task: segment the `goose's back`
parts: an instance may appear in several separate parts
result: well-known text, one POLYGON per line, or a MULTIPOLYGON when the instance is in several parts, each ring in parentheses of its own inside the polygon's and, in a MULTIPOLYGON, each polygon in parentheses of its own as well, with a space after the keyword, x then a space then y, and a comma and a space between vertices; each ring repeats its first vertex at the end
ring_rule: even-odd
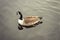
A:
POLYGON ((32 24, 39 20, 38 16, 29 16, 24 18, 24 23, 27 24, 32 24))

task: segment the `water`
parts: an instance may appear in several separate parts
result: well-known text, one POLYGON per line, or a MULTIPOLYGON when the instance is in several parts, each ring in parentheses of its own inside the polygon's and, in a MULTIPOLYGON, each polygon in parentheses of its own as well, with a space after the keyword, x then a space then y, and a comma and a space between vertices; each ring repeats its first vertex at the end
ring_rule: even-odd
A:
POLYGON ((0 40, 60 40, 60 0, 0 0, 0 40), (24 28, 23 30, 18 30, 17 23, 18 15, 17 17, 16 13, 19 9, 22 13, 24 17, 27 16, 32 16, 30 15, 39 16, 43 17, 42 22, 43 20, 43 23, 39 25, 35 26, 37 27, 30 28, 26 29, 28 28, 24 28))

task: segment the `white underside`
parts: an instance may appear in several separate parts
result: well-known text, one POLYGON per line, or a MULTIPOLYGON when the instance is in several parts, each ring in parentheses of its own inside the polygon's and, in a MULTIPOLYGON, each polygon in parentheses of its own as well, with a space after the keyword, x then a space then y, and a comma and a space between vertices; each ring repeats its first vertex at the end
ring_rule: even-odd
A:
POLYGON ((23 25, 24 19, 22 20, 18 19, 18 23, 22 25, 23 25))

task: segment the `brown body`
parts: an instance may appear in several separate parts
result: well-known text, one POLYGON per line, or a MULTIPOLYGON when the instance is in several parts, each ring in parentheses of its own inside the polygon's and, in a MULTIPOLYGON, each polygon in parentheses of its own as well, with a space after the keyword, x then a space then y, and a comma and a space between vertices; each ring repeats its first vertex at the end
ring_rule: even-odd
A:
POLYGON ((28 26, 33 25, 39 22, 40 21, 41 21, 39 17, 37 16, 27 16, 29 17, 25 17, 22 25, 28 26))
POLYGON ((30 17, 25 17, 24 19, 24 23, 29 24, 29 23, 33 23, 37 21, 38 21, 38 17, 36 16, 28 16, 30 17))

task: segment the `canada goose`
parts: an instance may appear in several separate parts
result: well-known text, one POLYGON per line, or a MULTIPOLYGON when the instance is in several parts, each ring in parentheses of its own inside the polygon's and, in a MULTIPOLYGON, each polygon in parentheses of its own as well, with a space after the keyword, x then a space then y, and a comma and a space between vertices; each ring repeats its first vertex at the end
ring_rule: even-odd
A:
POLYGON ((18 28, 21 29, 23 29, 23 26, 30 27, 30 26, 34 26, 38 23, 41 22, 39 23, 43 23, 41 21, 42 17, 34 16, 28 16, 23 18, 23 16, 21 12, 19 11, 18 10, 17 15, 19 14, 20 16, 18 20, 18 26, 19 24, 18 28))

